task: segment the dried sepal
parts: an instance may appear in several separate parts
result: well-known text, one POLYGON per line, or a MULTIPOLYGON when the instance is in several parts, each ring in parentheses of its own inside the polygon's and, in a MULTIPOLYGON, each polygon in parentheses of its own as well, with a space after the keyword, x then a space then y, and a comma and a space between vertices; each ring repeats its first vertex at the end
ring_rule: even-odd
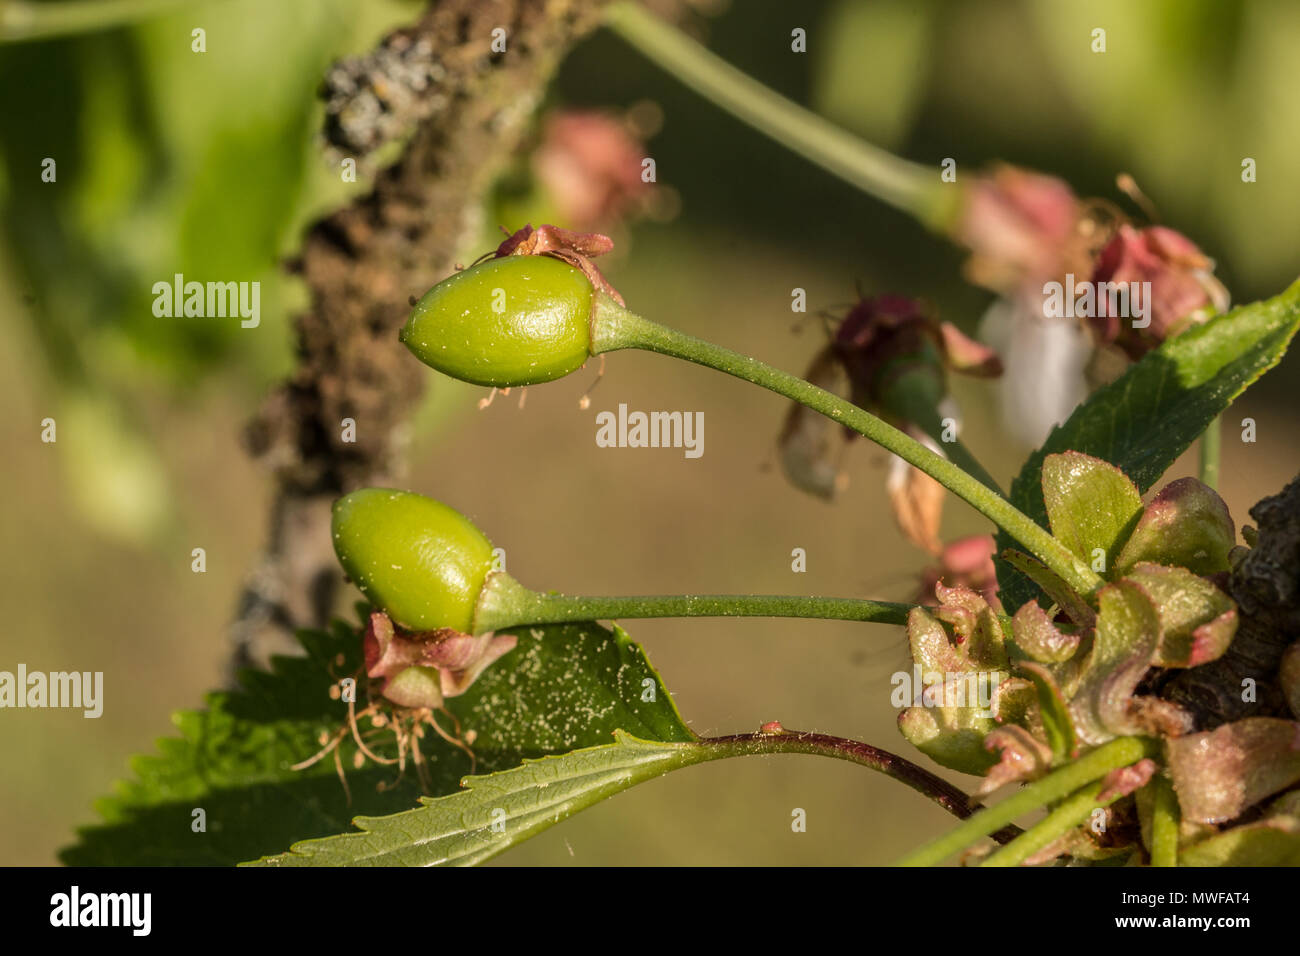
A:
POLYGON ((977 794, 986 795, 1009 783, 1033 780, 1043 775, 1051 768, 1053 757, 1052 751, 1023 727, 1010 725, 997 728, 989 732, 984 739, 984 746, 990 753, 998 753, 998 761, 987 773, 984 780, 976 789, 977 794))
MULTIPOLYGON (((789 481, 798 488, 825 500, 831 500, 847 486, 847 476, 842 470, 841 463, 848 438, 843 428, 826 416, 800 403, 791 403, 778 442, 782 469, 789 481)), ((814 359, 805 376, 810 383, 834 394, 847 392, 847 376, 832 347, 827 346, 814 359)))
POLYGON ((528 224, 508 236, 492 255, 493 259, 514 255, 544 255, 559 259, 581 270, 594 287, 606 293, 621 306, 626 304, 618 291, 609 283, 591 260, 612 250, 615 244, 610 237, 597 233, 580 233, 545 223, 536 229, 528 224))
POLYGON ((943 552, 939 535, 946 490, 938 481, 894 455, 891 461, 886 487, 892 510, 899 528, 910 541, 923 551, 936 556, 943 552))
POLYGON ((443 699, 462 695, 489 665, 516 646, 517 640, 513 635, 496 635, 489 633, 473 636, 448 628, 425 632, 411 633, 398 630, 384 612, 373 612, 370 617, 363 640, 364 656, 367 676, 381 682, 381 695, 403 707, 435 709, 442 706, 443 699))

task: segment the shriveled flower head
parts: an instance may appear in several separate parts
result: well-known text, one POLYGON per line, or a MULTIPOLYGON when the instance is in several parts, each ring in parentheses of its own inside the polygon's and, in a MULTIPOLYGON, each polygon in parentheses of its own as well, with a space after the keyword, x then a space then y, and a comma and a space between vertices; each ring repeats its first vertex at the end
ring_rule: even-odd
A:
POLYGON ((1137 327, 1131 318, 1110 314, 1107 297, 1098 295, 1098 316, 1091 322, 1101 341, 1113 343, 1135 360, 1168 338, 1228 307, 1228 297, 1223 285, 1212 275, 1213 263, 1191 240, 1174 230, 1159 225, 1139 229, 1126 225, 1120 227, 1098 257, 1092 277, 1094 283, 1150 283, 1149 324, 1144 328, 1137 327))
POLYGON ((516 646, 517 638, 512 635, 495 635, 490 632, 474 636, 447 627, 425 632, 408 632, 397 629, 385 612, 374 612, 370 616, 363 641, 363 649, 367 676, 380 682, 380 694, 399 706, 417 709, 442 707, 443 699, 462 695, 489 665, 516 646))
MULTIPOLYGON (((967 337, 951 323, 938 321, 923 302, 895 294, 861 298, 835 327, 831 342, 816 356, 805 377, 816 385, 848 396, 853 403, 891 422, 924 443, 933 446, 933 440, 908 420, 906 404, 919 402, 937 409, 947 404, 947 372, 951 370, 982 377, 1001 375, 1001 362, 994 351, 967 337)), ((801 489, 829 500, 847 481, 839 466, 840 452, 858 433, 846 428, 838 428, 823 416, 797 403, 792 405, 779 440, 783 468, 790 481, 801 489)), ((887 488, 899 527, 917 546, 935 555, 941 550, 938 534, 944 489, 932 479, 895 458, 887 488)))
POLYGON ((982 377, 994 377, 1001 373, 1001 362, 993 351, 969 338, 949 322, 937 322, 922 301, 896 295, 881 295, 860 300, 837 326, 831 349, 849 377, 852 401, 861 407, 889 415, 888 392, 900 377, 920 372, 934 378, 940 396, 946 390, 945 373, 948 369, 982 377))

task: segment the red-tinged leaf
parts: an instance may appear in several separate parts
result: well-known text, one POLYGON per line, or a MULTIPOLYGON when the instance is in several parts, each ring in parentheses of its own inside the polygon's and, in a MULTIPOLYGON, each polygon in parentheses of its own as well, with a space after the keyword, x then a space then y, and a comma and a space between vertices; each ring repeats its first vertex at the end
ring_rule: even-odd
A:
POLYGON ((1235 527, 1227 506, 1215 491, 1194 478, 1187 477, 1170 482, 1149 503, 1117 559, 1116 570, 1121 574, 1142 561, 1187 568, 1197 574, 1209 574, 1229 570, 1228 553, 1235 544, 1235 527))

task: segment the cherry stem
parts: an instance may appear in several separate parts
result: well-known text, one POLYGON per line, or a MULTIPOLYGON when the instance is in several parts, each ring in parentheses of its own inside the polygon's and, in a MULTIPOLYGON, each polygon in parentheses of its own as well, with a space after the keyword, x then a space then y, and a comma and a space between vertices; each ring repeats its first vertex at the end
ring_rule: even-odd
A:
POLYGON ((944 189, 937 170, 898 157, 860 139, 763 85, 634 2, 615 2, 605 12, 605 24, 637 50, 700 95, 773 140, 866 193, 916 217, 931 228, 943 230, 954 218, 956 190, 944 189))
POLYGON ((1152 808, 1150 862, 1153 867, 1177 867, 1180 809, 1175 792, 1167 779, 1158 774, 1151 782, 1154 798, 1152 808))
POLYGON ((593 314, 592 354, 635 348, 671 356, 720 371, 765 388, 819 412, 884 447, 933 478, 975 508, 1017 540, 1080 594, 1089 595, 1103 584, 1102 579, 1052 535, 980 479, 869 412, 802 379, 752 358, 663 326, 628 311, 602 296, 593 314))
POLYGON ((476 611, 473 629, 476 634, 524 625, 622 619, 673 617, 772 617, 858 621, 903 625, 913 605, 847 598, 770 595, 579 596, 531 591, 505 573, 497 572, 490 575, 481 593, 476 611))
POLYGON ((53 2, 31 2, 27 0, 1 0, 0 5, 0 43, 26 40, 41 39, 113 28, 191 4, 189 0, 57 0, 53 2))
MULTIPOLYGON (((701 739, 698 743, 718 752, 718 757, 725 757, 772 753, 797 753, 824 756, 845 760, 880 772, 902 783, 925 796, 958 818, 968 819, 983 808, 951 783, 900 756, 859 741, 817 733, 794 731, 781 728, 773 731, 701 739)), ((1009 843, 1022 832, 1012 825, 998 830, 990 835, 1000 843, 1009 843)))

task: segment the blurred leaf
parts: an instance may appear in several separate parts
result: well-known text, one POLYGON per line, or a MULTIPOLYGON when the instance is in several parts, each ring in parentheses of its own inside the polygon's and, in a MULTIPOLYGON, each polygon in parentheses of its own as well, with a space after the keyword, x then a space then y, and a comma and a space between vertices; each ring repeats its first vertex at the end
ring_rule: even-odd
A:
POLYGON ((115 403, 78 391, 72 391, 64 398, 57 416, 58 442, 65 478, 78 510, 95 529, 118 540, 141 544, 172 526, 172 497, 168 477, 154 446, 141 436, 115 403))
MULTIPOLYGON (((384 814, 411 808, 421 793, 411 771, 393 786, 397 770, 370 762, 352 770, 356 749, 349 735, 339 749, 353 799, 350 806, 329 757, 300 772, 288 768, 320 750, 319 734, 336 732, 346 721, 346 704, 329 698, 330 687, 360 669, 360 637, 355 629, 338 622, 330 633, 306 632, 300 635, 307 657, 276 660, 273 672, 245 672, 241 690, 211 694, 205 711, 180 713, 175 720, 182 736, 159 742, 159 755, 136 758, 131 764, 136 778, 97 805, 105 823, 81 830, 79 842, 60 855, 70 865, 226 865, 276 852, 296 841, 345 831, 353 813, 384 814), (207 832, 191 831, 193 809, 206 810, 207 832)), ((694 739, 642 651, 622 630, 581 624, 514 630, 520 644, 487 670, 466 694, 448 701, 465 730, 477 734, 473 746, 480 770, 496 771, 519 765, 521 760, 607 744, 618 727, 644 737, 680 743, 694 739)), ((469 766, 468 756, 429 734, 424 745, 436 794, 453 792, 469 766)), ((395 748, 372 740, 369 745, 383 756, 395 755, 395 748)))
POLYGON ((232 0, 201 5, 207 52, 191 51, 194 11, 186 10, 109 32, 7 48, 0 66, 0 87, 25 91, 0 109, 0 152, 7 177, 6 227, 11 248, 33 290, 38 334, 56 370, 101 381, 134 382, 144 363, 176 384, 189 383, 236 351, 264 376, 289 360, 280 305, 284 283, 277 263, 291 240, 306 169, 320 161, 315 143, 316 89, 327 63, 341 52, 356 18, 357 0, 289 0, 275 4, 232 0), (180 273, 199 281, 262 281, 262 326, 251 331, 225 318, 158 318, 152 313, 152 285, 180 273), (57 181, 40 181, 44 157, 57 160, 57 181))
POLYGON ((474 865, 492 857, 589 806, 644 781, 713 756, 711 749, 697 744, 644 741, 618 731, 614 743, 533 761, 503 773, 465 778, 466 791, 423 801, 424 807, 382 818, 360 817, 352 822, 363 831, 298 843, 285 853, 258 861, 259 866, 395 866, 474 865))
MULTIPOLYGON (((1012 483, 1010 498, 1015 505, 1045 528, 1048 524, 1042 486, 1043 463, 1048 454, 1074 451, 1100 458, 1116 466, 1144 493, 1234 399, 1280 360, 1300 324, 1300 285, 1299 281, 1275 297, 1232 310, 1161 344, 1115 381, 1098 390, 1031 455, 1012 483)), ((1034 585, 1000 558, 997 563, 1002 604, 1012 612, 1034 596, 1034 585)), ((998 538, 998 553, 1015 544, 1003 531, 998 538)))

